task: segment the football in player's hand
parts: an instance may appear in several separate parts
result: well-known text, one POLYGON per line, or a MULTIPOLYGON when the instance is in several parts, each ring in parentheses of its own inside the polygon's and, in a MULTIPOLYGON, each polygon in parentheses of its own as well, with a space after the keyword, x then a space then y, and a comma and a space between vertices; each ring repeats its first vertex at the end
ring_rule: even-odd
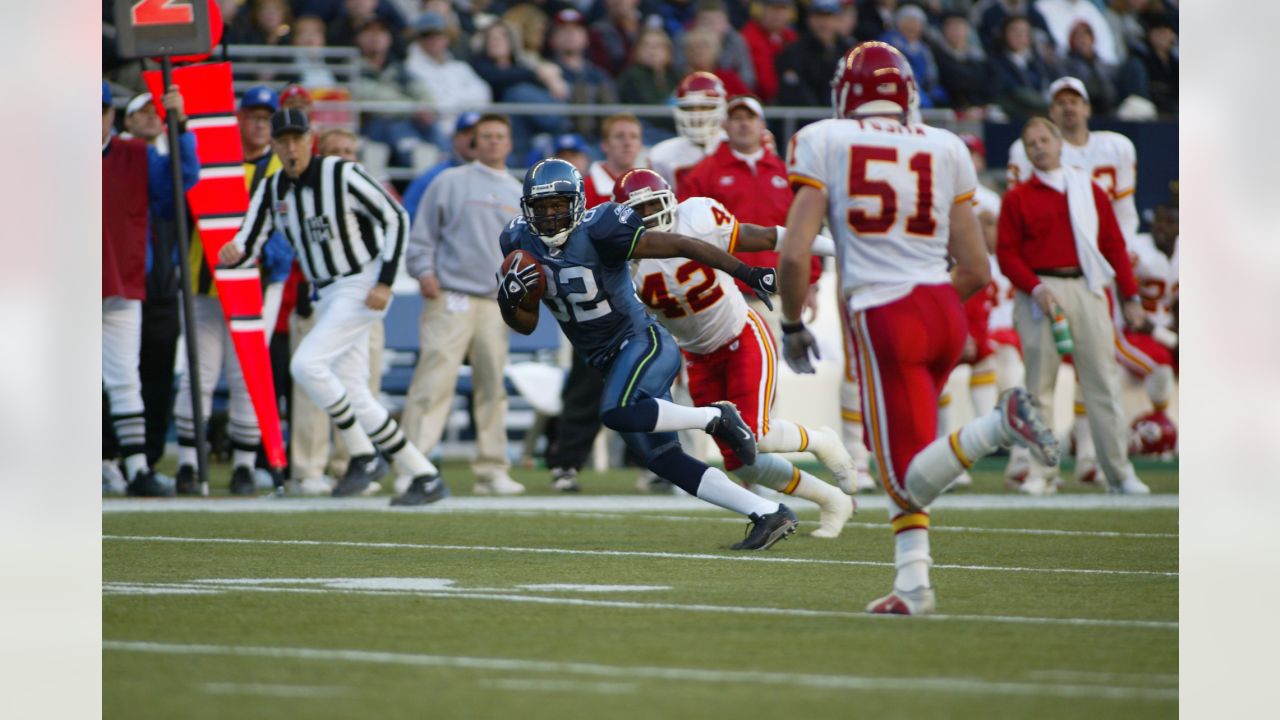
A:
POLYGON ((531 253, 523 250, 514 250, 505 257, 501 267, 500 274, 501 278, 507 278, 508 274, 514 272, 528 291, 522 303, 525 307, 534 307, 542 298, 545 292, 545 280, 541 265, 531 253))

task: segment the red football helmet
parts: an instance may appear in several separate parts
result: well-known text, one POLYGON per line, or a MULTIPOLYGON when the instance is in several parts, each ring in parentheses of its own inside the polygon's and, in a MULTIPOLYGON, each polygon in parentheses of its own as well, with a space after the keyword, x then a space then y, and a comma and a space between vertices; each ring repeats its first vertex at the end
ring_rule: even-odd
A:
POLYGON ((1177 450, 1177 428, 1163 411, 1153 411, 1135 419, 1131 427, 1130 446, 1130 454, 1150 456, 1172 456, 1177 450))
POLYGON ((725 114, 727 95, 722 81, 712 73, 698 71, 689 74, 681 81, 676 91, 676 104, 673 110, 677 131, 683 136, 698 145, 703 146, 710 142, 718 133, 725 114))
POLYGON ((307 89, 297 83, 292 83, 279 93, 279 101, 280 107, 298 107, 309 112, 313 101, 311 94, 307 89))
POLYGON ((666 180, 655 171, 644 168, 636 168, 626 173, 614 184, 613 201, 639 210, 640 206, 652 200, 661 201, 661 210, 643 217, 647 226, 652 229, 667 232, 673 231, 675 224, 675 213, 677 201, 666 180))
POLYGON ((860 116, 882 114, 903 116, 904 120, 912 118, 919 104, 916 83, 909 63, 899 50, 883 42, 865 42, 855 47, 844 56, 838 65, 832 81, 832 102, 837 117, 846 119, 860 116))

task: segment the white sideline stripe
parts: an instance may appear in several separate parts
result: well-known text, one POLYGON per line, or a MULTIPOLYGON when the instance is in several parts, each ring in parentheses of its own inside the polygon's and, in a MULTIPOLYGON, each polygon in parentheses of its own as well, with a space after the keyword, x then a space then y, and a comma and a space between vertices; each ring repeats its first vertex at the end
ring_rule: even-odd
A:
POLYGON ((583 676, 625 680, 652 680, 668 682, 714 684, 751 684, 856 691, 905 692, 933 692, 979 695, 1043 696, 1071 698, 1086 697, 1111 700, 1177 701, 1177 690, 1114 686, 1102 686, 995 681, 972 678, 902 677, 883 677, 669 667, 607 665, 598 663, 545 661, 505 658, 456 656, 362 650, 162 643, 103 640, 103 650, 178 655, 204 655, 359 663, 583 676))
MULTIPOLYGON (((361 511, 424 514, 478 511, 643 512, 712 511, 717 509, 701 500, 686 496, 580 496, 574 497, 556 496, 482 497, 455 496, 439 503, 417 508, 390 507, 387 497, 347 498, 266 497, 258 498, 202 498, 102 499, 103 513, 132 512, 284 513, 327 511, 361 511)), ((932 506, 936 510, 1112 510, 1137 511, 1179 509, 1179 496, 1171 494, 1132 496, 1097 494, 1070 494, 1033 497, 1013 494, 943 496, 932 506)), ((887 500, 883 495, 859 496, 860 511, 887 509, 887 500)), ((811 503, 791 497, 787 502, 802 508, 814 507, 811 503)))
MULTIPOLYGON (((250 538, 213 538, 162 536, 104 535, 102 540, 119 541, 231 544, 252 544, 391 549, 404 549, 599 556, 697 560, 711 560, 772 563, 835 565, 872 567, 895 567, 894 562, 781 557, 756 554, 728 555, 647 551, 598 550, 434 544, 343 541, 254 539, 250 538)), ((1080 568, 1041 568, 998 566, 933 564, 932 568, 980 571, 1007 572, 1156 576, 1161 577, 1179 577, 1177 572, 1080 568)))
MULTIPOLYGON (((344 594, 423 597, 437 599, 451 599, 478 600, 547 605, 628 609, 794 617, 834 618, 850 620, 905 622, 902 617, 859 612, 797 608, 759 607, 589 599, 558 596, 538 596, 463 590, 447 591, 360 590, 339 588, 273 587, 260 585, 224 586, 222 591, 298 594, 344 594)), ((1178 622, 1168 621, 1086 618, 1053 618, 1018 616, 933 614, 915 619, 924 622, 986 622, 1000 624, 1049 625, 1080 627, 1131 628, 1158 630, 1178 630, 1178 622)), ((165 594, 163 589, 170 586, 176 595, 195 586, 179 583, 170 584, 156 583, 152 594, 165 594)), ((104 585, 104 594, 111 595, 114 588, 108 583, 104 585)))
POLYGON ((1074 683, 1090 683, 1107 684, 1115 682, 1134 683, 1156 685, 1177 686, 1179 682, 1179 676, 1174 673, 1137 673, 1060 670, 1047 669, 1027 672, 1027 677, 1039 680, 1062 681, 1074 683))
POLYGON ((207 694, 224 695, 246 695, 291 698, 336 697, 351 695, 351 688, 330 686, 313 686, 223 683, 216 683, 210 682, 202 684, 202 688, 207 694))

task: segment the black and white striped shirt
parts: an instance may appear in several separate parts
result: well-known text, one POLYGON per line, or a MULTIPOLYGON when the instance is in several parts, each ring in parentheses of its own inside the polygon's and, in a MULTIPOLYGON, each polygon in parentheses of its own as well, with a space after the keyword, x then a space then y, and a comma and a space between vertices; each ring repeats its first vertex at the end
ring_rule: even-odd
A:
POLYGON ((244 222, 232 241, 245 252, 244 258, 233 267, 242 267, 252 263, 273 229, 281 230, 294 249, 305 277, 320 286, 338 278, 357 274, 379 255, 383 258, 378 282, 391 286, 402 260, 409 232, 409 218, 403 207, 358 164, 333 157, 314 157, 305 172, 297 179, 291 178, 282 170, 260 184, 251 199, 244 222))

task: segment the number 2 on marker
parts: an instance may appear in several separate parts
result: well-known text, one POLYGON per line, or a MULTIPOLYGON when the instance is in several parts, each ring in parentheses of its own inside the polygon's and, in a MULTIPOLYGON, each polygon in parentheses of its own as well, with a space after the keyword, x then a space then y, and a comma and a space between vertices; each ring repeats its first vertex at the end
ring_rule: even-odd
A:
POLYGON ((175 0, 138 0, 130 9, 134 26, 176 25, 181 24, 189 24, 194 22, 194 8, 188 3, 175 4, 175 0))

